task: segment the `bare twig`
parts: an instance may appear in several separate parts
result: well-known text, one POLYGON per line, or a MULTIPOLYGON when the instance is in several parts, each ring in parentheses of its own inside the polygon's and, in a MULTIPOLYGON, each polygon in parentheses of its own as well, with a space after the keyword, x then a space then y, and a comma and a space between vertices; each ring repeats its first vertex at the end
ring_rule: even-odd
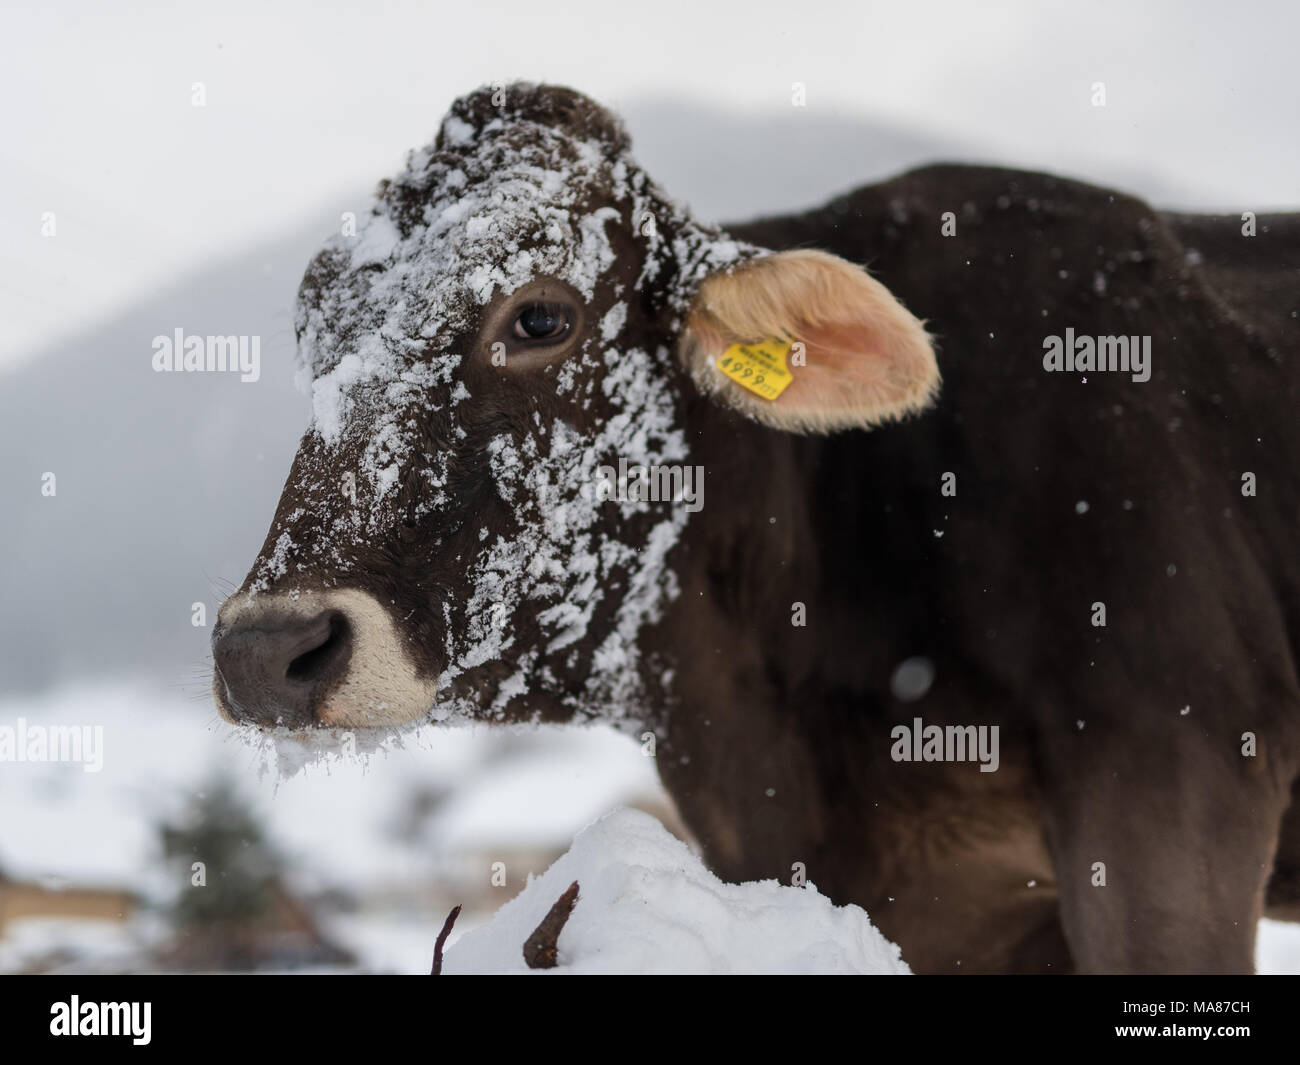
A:
POLYGON ((545 969, 557 967, 558 959, 558 937, 572 912, 578 898, 579 886, 575 880, 553 906, 524 944, 523 953, 526 964, 531 969, 545 969))
POLYGON ((456 905, 449 913, 435 943, 431 975, 440 975, 442 967, 444 946, 456 920, 462 909, 461 905, 456 905))

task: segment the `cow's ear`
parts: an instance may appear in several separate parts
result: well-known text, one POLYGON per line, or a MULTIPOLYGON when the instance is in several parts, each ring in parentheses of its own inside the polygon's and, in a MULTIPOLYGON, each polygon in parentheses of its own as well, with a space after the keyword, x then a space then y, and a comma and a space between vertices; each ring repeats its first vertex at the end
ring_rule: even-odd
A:
POLYGON ((679 353, 700 388, 754 419, 786 431, 806 433, 872 426, 923 409, 937 393, 939 375, 930 338, 923 326, 885 287, 862 269, 832 255, 814 250, 796 250, 763 256, 705 278, 694 297, 679 344, 679 353), (789 377, 780 371, 783 360, 789 377))

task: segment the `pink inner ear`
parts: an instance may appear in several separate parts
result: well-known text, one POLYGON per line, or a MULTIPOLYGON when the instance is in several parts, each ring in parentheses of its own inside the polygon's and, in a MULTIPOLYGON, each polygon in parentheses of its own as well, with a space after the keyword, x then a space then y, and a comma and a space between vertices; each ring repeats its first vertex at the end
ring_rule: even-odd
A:
POLYGON ((705 389, 720 393, 751 417, 790 431, 824 431, 855 426, 866 427, 919 410, 930 401, 939 381, 930 339, 921 323, 899 304, 889 291, 862 269, 821 251, 801 250, 775 254, 736 271, 711 277, 702 288, 687 326, 684 353, 705 389), (782 337, 804 344, 804 365, 793 364, 794 351, 787 358, 793 381, 776 400, 762 399, 722 375, 715 362, 733 342, 753 342, 782 337))
POLYGON ((918 345, 916 337, 899 331, 889 316, 882 321, 845 320, 804 327, 802 335, 796 338, 805 344, 805 367, 791 366, 793 382, 776 402, 787 406, 793 414, 814 411, 860 412, 909 407, 918 403, 918 392, 928 393, 928 382, 933 370, 933 357, 927 344, 918 345))

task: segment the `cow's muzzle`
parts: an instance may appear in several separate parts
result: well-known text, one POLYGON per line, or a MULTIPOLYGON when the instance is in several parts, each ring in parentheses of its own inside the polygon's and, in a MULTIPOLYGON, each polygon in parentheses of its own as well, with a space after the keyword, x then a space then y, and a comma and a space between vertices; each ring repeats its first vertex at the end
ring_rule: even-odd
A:
POLYGON ((214 698, 221 713, 232 721, 266 728, 283 727, 290 729, 376 727, 412 721, 425 715, 432 705, 437 683, 419 675, 404 648, 390 616, 371 595, 355 590, 332 590, 319 593, 236 595, 222 605, 212 639, 214 698))

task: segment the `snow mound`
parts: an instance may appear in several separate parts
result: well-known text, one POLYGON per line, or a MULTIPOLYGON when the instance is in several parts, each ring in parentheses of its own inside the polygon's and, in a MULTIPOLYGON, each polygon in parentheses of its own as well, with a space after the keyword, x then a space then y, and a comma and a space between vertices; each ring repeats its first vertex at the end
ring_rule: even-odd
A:
POLYGON ((581 885, 577 903, 558 938, 558 966, 545 972, 580 974, 717 974, 740 973, 793 974, 909 974, 897 947, 872 926, 865 911, 854 905, 838 907, 809 884, 801 889, 772 881, 724 884, 652 816, 623 808, 606 815, 579 833, 569 851, 482 926, 466 934, 446 950, 444 974, 528 972, 522 946, 573 881, 581 885))

